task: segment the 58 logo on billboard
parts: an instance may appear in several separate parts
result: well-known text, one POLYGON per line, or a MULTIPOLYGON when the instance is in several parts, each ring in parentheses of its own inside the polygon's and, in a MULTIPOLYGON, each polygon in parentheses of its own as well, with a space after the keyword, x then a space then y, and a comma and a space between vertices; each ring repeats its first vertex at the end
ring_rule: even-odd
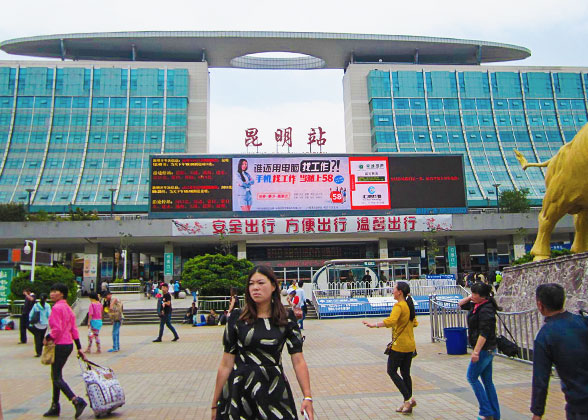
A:
POLYGON ((342 192, 338 191, 331 191, 330 196, 331 199, 333 203, 343 203, 343 196, 342 192))

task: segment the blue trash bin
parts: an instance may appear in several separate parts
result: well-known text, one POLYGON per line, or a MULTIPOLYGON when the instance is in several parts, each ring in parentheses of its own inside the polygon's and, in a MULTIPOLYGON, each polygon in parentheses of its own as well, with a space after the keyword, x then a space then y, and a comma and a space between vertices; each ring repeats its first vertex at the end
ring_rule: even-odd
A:
POLYGON ((444 334, 446 338, 446 342, 447 354, 452 355, 462 355, 467 353, 467 328, 463 327, 450 327, 448 328, 444 328, 444 334))

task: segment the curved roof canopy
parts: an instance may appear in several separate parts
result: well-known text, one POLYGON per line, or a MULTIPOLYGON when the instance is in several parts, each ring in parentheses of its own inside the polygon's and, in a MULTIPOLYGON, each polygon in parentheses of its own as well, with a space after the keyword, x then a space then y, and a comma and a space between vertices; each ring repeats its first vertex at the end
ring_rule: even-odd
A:
POLYGON ((183 32, 126 32, 71 34, 40 36, 8 40, 0 43, 0 49, 10 54, 39 57, 79 60, 120 61, 157 61, 182 62, 207 61, 210 67, 222 68, 226 67, 265 69, 314 69, 318 68, 343 69, 351 62, 415 63, 420 64, 474 64, 498 62, 524 59, 532 55, 528 49, 518 46, 482 41, 410 36, 359 34, 278 32, 187 31, 183 32), (252 53, 283 52, 305 54, 305 57, 282 57, 272 58, 251 56, 252 53))

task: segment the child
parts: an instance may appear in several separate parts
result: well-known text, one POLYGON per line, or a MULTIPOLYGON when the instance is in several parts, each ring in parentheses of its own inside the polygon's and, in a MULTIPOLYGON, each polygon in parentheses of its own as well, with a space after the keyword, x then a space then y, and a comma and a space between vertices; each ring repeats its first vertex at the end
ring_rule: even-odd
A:
POLYGON ((88 295, 91 301, 88 313, 88 346, 85 352, 90 354, 93 341, 95 339, 97 348, 96 353, 101 353, 100 339, 99 336, 100 330, 102 326, 102 317, 103 305, 99 301, 98 296, 96 292, 92 292, 88 295))

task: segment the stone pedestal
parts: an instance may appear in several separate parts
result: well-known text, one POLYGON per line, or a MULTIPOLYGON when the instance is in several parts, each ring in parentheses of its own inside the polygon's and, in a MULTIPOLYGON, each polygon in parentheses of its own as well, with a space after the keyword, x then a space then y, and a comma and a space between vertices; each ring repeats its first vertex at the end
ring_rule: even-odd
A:
POLYGON ((505 312, 516 312, 536 308, 535 291, 538 285, 548 283, 557 283, 562 285, 566 291, 566 301, 565 306, 568 311, 576 312, 580 309, 588 310, 588 253, 581 253, 509 267, 503 270, 503 280, 496 295, 496 299, 505 312))

